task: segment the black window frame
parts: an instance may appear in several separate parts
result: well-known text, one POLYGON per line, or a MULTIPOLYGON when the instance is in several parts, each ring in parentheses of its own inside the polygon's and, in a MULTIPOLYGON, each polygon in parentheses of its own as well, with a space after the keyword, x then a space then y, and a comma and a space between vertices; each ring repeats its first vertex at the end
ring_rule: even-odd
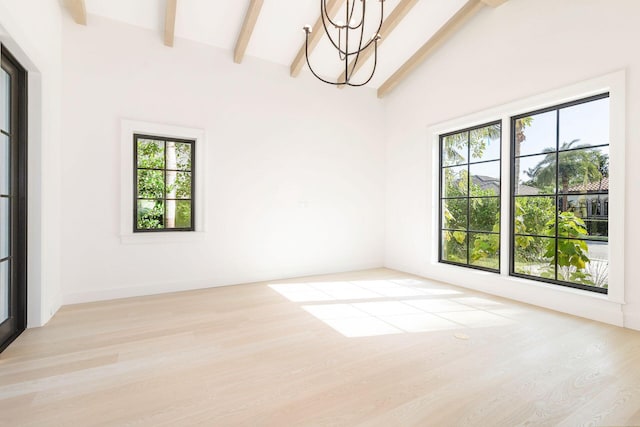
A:
POLYGON ((29 230, 27 222, 28 214, 28 146, 29 142, 28 129, 28 72, 10 52, 0 42, 0 63, 11 79, 9 98, 9 129, 0 129, 0 133, 7 139, 10 145, 9 171, 10 183, 9 194, 4 194, 0 196, 10 200, 9 214, 8 219, 10 224, 9 235, 9 255, 0 261, 9 263, 8 318, 0 321, 0 353, 6 349, 27 327, 28 262, 27 243, 29 230))
POLYGON ((438 166, 439 177, 438 200, 439 205, 438 234, 438 262, 440 263, 452 265, 500 274, 501 268, 501 238, 502 228, 500 219, 500 232, 473 230, 470 229, 470 199, 479 198, 496 198, 498 201, 498 210, 502 219, 501 193, 502 191, 502 147, 503 125, 502 120, 498 119, 490 122, 465 128, 439 135, 439 162, 438 166), (443 221, 443 201, 457 199, 461 200, 466 199, 467 203, 467 225, 464 231, 467 236, 467 263, 465 264, 443 259, 443 233, 446 231, 463 231, 459 230, 445 229, 443 221), (481 128, 498 125, 500 129, 500 155, 497 159, 493 159, 475 162, 471 162, 471 153, 470 132, 481 128), (497 196, 471 197, 470 192, 471 178, 470 169, 471 165, 487 163, 498 161, 500 173, 497 196), (470 264, 470 241, 469 236, 474 233, 477 234, 490 234, 498 236, 498 266, 496 269, 470 264), (443 198, 444 169, 450 167, 458 167, 467 165, 467 192, 466 197, 443 198), (443 144, 446 137, 462 133, 467 132, 467 162, 463 164, 444 166, 443 159, 443 144))
POLYGON ((195 208, 196 204, 195 195, 196 182, 195 181, 196 168, 195 147, 196 140, 138 133, 134 133, 133 138, 133 209, 133 233, 184 232, 195 231, 195 219, 196 215, 195 208), (167 200, 186 201, 190 201, 191 205, 190 226, 184 227, 145 229, 138 228, 138 200, 162 200, 164 203, 164 218, 166 218, 166 212, 167 200), (140 168, 138 165, 138 140, 144 139, 163 142, 164 146, 164 168, 140 168), (153 170, 162 171, 165 182, 163 193, 163 198, 155 198, 151 199, 138 197, 138 170, 153 170), (177 199, 167 199, 166 188, 166 171, 186 172, 190 172, 191 182, 191 196, 188 200, 183 198, 177 199), (190 153, 191 166, 190 170, 166 169, 166 142, 173 142, 191 145, 190 153))
MULTIPOLYGON (((573 148, 566 150, 559 150, 560 145, 560 125, 559 114, 562 109, 611 97, 609 91, 598 94, 516 115, 510 118, 510 183, 511 187, 510 200, 509 228, 510 232, 509 263, 509 275, 515 277, 567 287, 604 294, 608 294, 608 288, 595 287, 556 279, 558 275, 557 260, 554 270, 554 279, 517 273, 514 268, 516 259, 515 252, 515 213, 516 189, 518 185, 518 178, 515 170, 516 134, 514 130, 516 126, 516 121, 523 118, 549 112, 556 111, 556 147, 555 151, 556 157, 556 190, 554 195, 541 195, 537 197, 554 197, 555 215, 555 234, 551 236, 539 236, 537 237, 551 238, 555 240, 556 255, 558 248, 558 240, 564 238, 558 236, 559 201, 562 196, 566 197, 570 194, 562 194, 558 187, 559 153, 579 150, 600 148, 610 146, 610 141, 606 144, 591 145, 587 147, 573 148)), ((571 192, 570 196, 591 195, 595 194, 586 192, 571 192)), ((602 241, 602 239, 581 238, 580 240, 589 241, 602 241)), ((519 156, 520 158, 539 155, 539 153, 519 156)), ((606 203, 607 219, 608 221, 608 199, 606 203)), ((531 235, 518 234, 524 236, 537 236, 531 235)), ((607 234, 607 243, 610 241, 607 234)))

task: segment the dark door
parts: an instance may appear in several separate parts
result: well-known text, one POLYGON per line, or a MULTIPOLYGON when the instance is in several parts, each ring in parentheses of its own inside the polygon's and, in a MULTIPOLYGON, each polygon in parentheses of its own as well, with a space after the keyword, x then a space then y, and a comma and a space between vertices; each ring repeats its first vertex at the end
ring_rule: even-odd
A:
POLYGON ((27 89, 26 72, 4 47, 0 46, 1 59, 0 76, 0 351, 4 350, 26 327, 26 304, 27 280, 26 273, 27 251, 27 137, 26 133, 27 105, 27 89))

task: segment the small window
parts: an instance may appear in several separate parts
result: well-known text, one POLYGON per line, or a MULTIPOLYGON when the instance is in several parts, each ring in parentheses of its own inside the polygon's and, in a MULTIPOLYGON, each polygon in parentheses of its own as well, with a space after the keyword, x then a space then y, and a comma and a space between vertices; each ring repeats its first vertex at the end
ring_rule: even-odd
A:
POLYGON ((134 218, 134 232, 181 231, 194 231, 194 140, 189 140, 134 134, 134 218))
POLYGON ((608 210, 609 176, 609 94, 604 94, 512 117, 512 237, 511 275, 603 293, 607 293, 609 270, 608 239, 609 233, 608 210))
POLYGON ((439 262, 460 265, 491 271, 499 271, 500 236, 501 140, 501 122, 496 122, 440 136, 440 239, 439 262))

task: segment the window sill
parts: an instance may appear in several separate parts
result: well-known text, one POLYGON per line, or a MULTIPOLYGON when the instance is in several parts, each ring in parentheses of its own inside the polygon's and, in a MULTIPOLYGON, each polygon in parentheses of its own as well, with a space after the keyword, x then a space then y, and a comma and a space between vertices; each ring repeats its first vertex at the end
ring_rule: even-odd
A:
POLYGON ((199 231, 188 231, 184 232, 175 232, 139 233, 132 233, 120 235, 121 244, 145 244, 168 243, 177 243, 184 242, 203 241, 205 238, 205 232, 199 231))
POLYGON ((506 273, 498 274, 461 268, 432 261, 428 270, 419 275, 426 278, 477 291, 569 314, 619 326, 623 326, 622 308, 625 302, 610 294, 603 294, 530 280, 511 276, 506 273))
POLYGON ((615 302, 623 304, 623 302, 616 301, 612 301, 607 294, 580 289, 567 286, 552 284, 530 279, 512 276, 505 274, 501 277, 503 277, 510 282, 515 283, 552 290, 553 291, 563 292, 569 294, 584 296, 601 300, 615 302))
POLYGON ((606 294, 559 285, 539 281, 515 276, 511 276, 508 272, 494 272, 471 268, 461 267, 445 263, 435 261, 431 265, 439 269, 442 268, 450 271, 454 277, 464 272, 485 278, 489 278, 493 277, 509 283, 541 288, 577 295, 590 297, 606 301, 610 301, 608 294, 606 294), (464 269, 461 273, 461 268, 464 269))

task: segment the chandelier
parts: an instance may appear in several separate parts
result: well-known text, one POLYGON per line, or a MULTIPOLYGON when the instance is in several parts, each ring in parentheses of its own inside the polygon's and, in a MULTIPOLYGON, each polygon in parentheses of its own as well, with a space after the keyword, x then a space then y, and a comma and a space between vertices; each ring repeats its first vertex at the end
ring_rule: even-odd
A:
POLYGON ((340 86, 345 85, 357 87, 366 85, 373 77, 377 64, 377 53, 378 43, 381 39, 380 32, 383 23, 384 5, 384 0, 380 0, 380 19, 377 29, 370 38, 364 44, 366 7, 367 0, 346 0, 345 21, 333 21, 327 11, 326 0, 320 0, 321 17, 324 29, 331 43, 336 50, 340 61, 344 62, 344 81, 330 81, 319 76, 314 70, 309 61, 309 36, 313 30, 309 24, 303 27, 306 34, 305 49, 306 62, 314 76, 325 83, 340 86), (363 83, 352 83, 351 78, 356 68, 361 53, 373 44, 374 53, 374 63, 370 75, 363 83), (355 16, 356 9, 360 9, 359 20, 355 16), (355 8, 356 3, 361 3, 361 7, 355 8), (358 40, 357 47, 353 40, 358 40), (334 34, 329 30, 332 26, 334 34), (353 59, 352 63, 348 64, 353 59))

